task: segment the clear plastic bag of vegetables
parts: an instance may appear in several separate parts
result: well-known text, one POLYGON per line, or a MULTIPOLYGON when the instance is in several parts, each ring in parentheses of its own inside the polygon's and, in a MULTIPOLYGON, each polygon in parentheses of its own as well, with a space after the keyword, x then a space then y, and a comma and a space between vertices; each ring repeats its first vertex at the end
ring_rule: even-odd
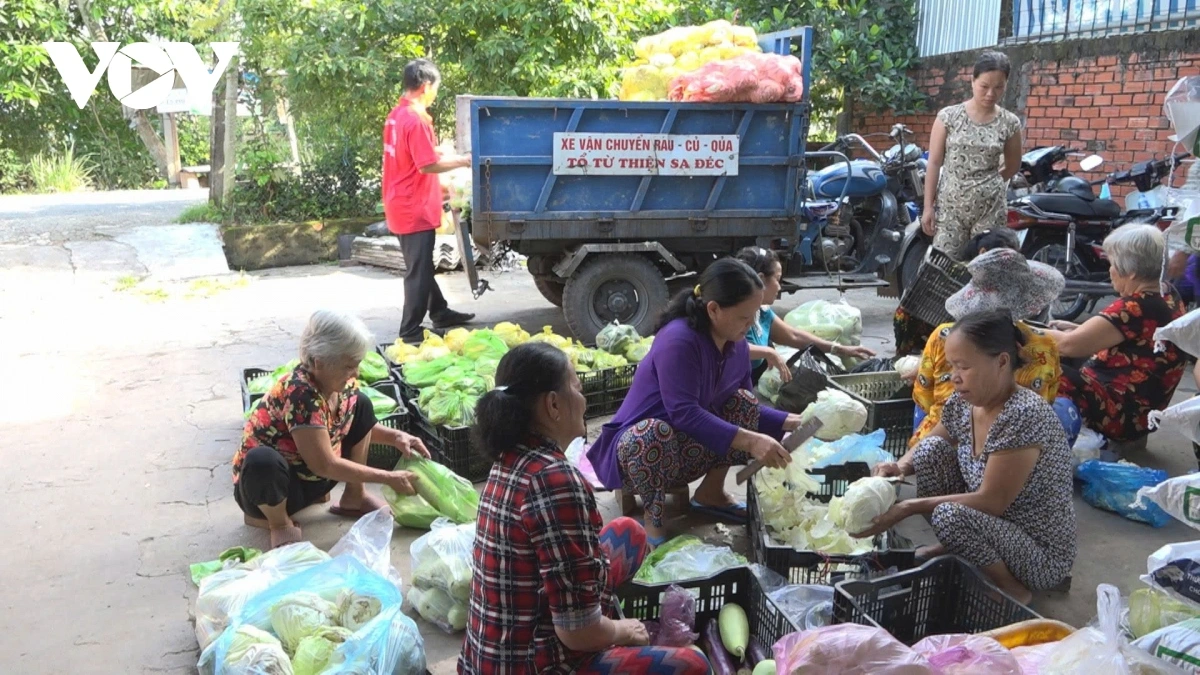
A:
POLYGON ((399 402, 381 392, 373 387, 362 384, 359 388, 360 393, 366 396, 371 401, 374 412, 377 417, 389 415, 399 407, 399 402))
POLYGON ((458 475, 446 466, 425 458, 402 458, 397 464, 396 469, 410 471, 417 475, 416 491, 425 501, 442 515, 457 523, 474 523, 479 505, 479 496, 470 481, 458 475))
POLYGON ((862 320, 861 311, 844 301, 833 303, 820 299, 816 299, 805 303, 788 313, 784 319, 787 324, 814 334, 823 339, 829 340, 845 345, 859 345, 862 333, 862 320))
POLYGON ((633 326, 624 324, 614 321, 606 326, 597 334, 596 341, 597 348, 610 354, 619 355, 624 355, 627 349, 639 341, 641 337, 633 326))
POLYGON ((402 371, 405 382, 415 387, 421 388, 435 385, 443 373, 453 367, 457 367, 465 371, 469 369, 473 370, 473 365, 461 357, 448 354, 429 361, 410 361, 404 365, 402 371))
POLYGON ((494 331, 485 329, 474 331, 463 345, 462 353, 464 357, 473 362, 485 357, 500 359, 508 350, 508 345, 494 331))
POLYGON ((352 556, 342 555, 280 581, 248 601, 232 622, 230 628, 204 650, 196 667, 204 675, 240 675, 248 673, 368 673, 380 675, 420 675, 425 669, 424 644, 414 622, 401 613, 402 597, 395 585, 352 556), (271 658, 265 665, 261 654, 271 658))
POLYGON ((410 592, 410 601, 423 618, 450 633, 465 628, 467 604, 469 600, 472 575, 472 548, 474 544, 475 523, 457 525, 445 518, 433 522, 429 533, 414 541, 410 549, 412 564, 412 585, 416 592, 410 592))

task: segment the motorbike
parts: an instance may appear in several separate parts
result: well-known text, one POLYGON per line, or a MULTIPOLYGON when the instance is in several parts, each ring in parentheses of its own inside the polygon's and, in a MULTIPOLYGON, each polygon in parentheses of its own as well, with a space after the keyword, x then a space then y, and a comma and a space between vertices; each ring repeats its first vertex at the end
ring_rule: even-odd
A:
POLYGON ((897 123, 887 135, 895 144, 881 155, 862 135, 854 134, 842 136, 818 153, 849 154, 857 148, 866 152, 871 158, 836 162, 825 168, 809 173, 806 179, 806 216, 816 226, 808 228, 797 244, 793 264, 822 267, 829 271, 873 272, 886 271, 895 266, 897 246, 908 223, 918 217, 923 198, 925 160, 922 148, 906 140, 914 134, 906 127, 897 123))
POLYGON ((1065 292, 1049 309, 1054 318, 1074 320, 1099 299, 1113 293, 1109 277, 1109 263, 1103 251, 1103 239, 1115 228, 1131 222, 1141 222, 1166 227, 1174 217, 1176 208, 1166 205, 1164 179, 1170 175, 1171 167, 1187 156, 1186 154, 1141 162, 1127 170, 1110 174, 1106 178, 1091 182, 1072 176, 1060 176, 1046 184, 1051 191, 1028 194, 1009 202, 1007 225, 1018 233, 1022 253, 1029 259, 1049 264, 1062 272, 1067 281, 1065 292), (1135 190, 1127 196, 1125 211, 1116 201, 1096 197, 1093 188, 1097 184, 1134 186, 1135 190))
POLYGON ((1043 192, 1054 192, 1059 181, 1074 176, 1066 165, 1067 159, 1072 156, 1081 157, 1080 166, 1082 171, 1091 172, 1103 164, 1104 160, 1101 156, 1093 154, 1084 156, 1082 151, 1073 150, 1063 146, 1046 146, 1032 149, 1022 155, 1020 171, 1010 180, 1008 199, 1010 201, 1029 194, 1043 192))

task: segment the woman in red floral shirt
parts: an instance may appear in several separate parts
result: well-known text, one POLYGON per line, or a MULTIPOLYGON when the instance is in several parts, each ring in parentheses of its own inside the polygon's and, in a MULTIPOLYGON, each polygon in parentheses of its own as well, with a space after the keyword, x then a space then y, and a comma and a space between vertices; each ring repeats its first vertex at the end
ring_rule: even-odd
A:
POLYGON ((290 373, 279 379, 255 406, 245 423, 242 442, 232 461, 235 498, 248 525, 269 529, 271 548, 301 540, 302 532, 290 516, 310 505, 329 500, 329 493, 338 482, 347 483, 338 504, 329 509, 335 514, 355 518, 384 506, 382 500, 365 491, 364 483, 384 483, 402 494, 413 494, 412 473, 405 471, 387 471, 366 466, 367 450, 372 441, 395 446, 403 454, 429 456, 421 441, 407 434, 378 424, 370 400, 359 392, 356 376, 361 361, 374 340, 359 318, 322 309, 313 314, 300 340, 300 364, 290 373))
POLYGON ((1114 230, 1104 241, 1104 250, 1110 262, 1110 277, 1119 297, 1098 315, 1079 325, 1063 321, 1054 321, 1048 334, 1058 343, 1060 355, 1065 358, 1092 357, 1079 369, 1064 366, 1058 395, 1070 397, 1078 408, 1085 424, 1125 448, 1143 446, 1148 432, 1147 416, 1150 411, 1167 407, 1181 379, 1185 366, 1183 355, 1174 345, 1166 342, 1164 351, 1156 354, 1154 332, 1184 314, 1183 303, 1176 292, 1162 293, 1159 281, 1166 244, 1163 235, 1155 226, 1131 223, 1114 230))
POLYGON ((614 589, 631 578, 648 550, 645 532, 635 520, 620 517, 604 527, 592 489, 564 454, 563 448, 586 433, 584 418, 586 404, 579 381, 565 353, 547 343, 527 343, 505 354, 497 368, 497 388, 480 399, 476 411, 475 442, 495 460, 481 497, 473 555, 474 570, 464 646, 458 662, 458 673, 483 674, 553 673, 604 673, 707 674, 709 665, 705 657, 692 649, 648 646, 647 630, 639 620, 619 620, 614 589))

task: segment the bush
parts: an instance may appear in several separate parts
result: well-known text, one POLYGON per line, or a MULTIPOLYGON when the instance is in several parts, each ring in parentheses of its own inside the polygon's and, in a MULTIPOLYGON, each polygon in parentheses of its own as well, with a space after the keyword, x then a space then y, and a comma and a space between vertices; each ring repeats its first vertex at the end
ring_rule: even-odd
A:
POLYGON ((208 202, 204 202, 189 206, 176 218, 174 222, 179 223, 222 223, 226 217, 220 209, 208 202))
POLYGON ((29 165, 29 173, 34 191, 39 193, 62 192, 72 192, 91 187, 95 165, 85 156, 76 156, 73 144, 63 152, 51 154, 39 153, 32 158, 29 165))
POLYGON ((31 186, 30 178, 25 164, 19 161, 14 150, 7 148, 0 148, 0 194, 20 192, 28 190, 31 186))
POLYGON ((247 153, 247 165, 234 188, 230 198, 229 215, 235 223, 292 222, 373 216, 380 197, 378 176, 362 168, 354 153, 348 152, 341 156, 324 158, 303 166, 299 177, 276 166, 254 163, 259 159, 272 161, 273 153, 247 153))

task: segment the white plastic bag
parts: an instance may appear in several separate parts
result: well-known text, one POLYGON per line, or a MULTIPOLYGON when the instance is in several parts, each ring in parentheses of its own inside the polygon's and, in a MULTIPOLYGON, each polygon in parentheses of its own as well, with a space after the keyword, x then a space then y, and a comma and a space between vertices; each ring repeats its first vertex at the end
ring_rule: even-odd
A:
POLYGON ((450 633, 465 629, 468 603, 472 584, 472 553, 475 535, 475 523, 456 525, 448 519, 440 518, 432 524, 431 531, 414 541, 410 548, 412 563, 412 585, 416 592, 410 591, 409 602, 424 619, 450 633))
POLYGON ((1161 660, 1174 664, 1190 672, 1194 673, 1200 670, 1196 664, 1200 664, 1200 619, 1194 618, 1159 629, 1135 641, 1134 646, 1147 652, 1161 660))
POLYGON ((867 421, 868 414, 865 406, 844 392, 836 389, 826 389, 818 393, 817 400, 806 408, 801 414, 802 424, 815 417, 821 420, 822 426, 816 433, 817 438, 827 441, 835 441, 849 434, 860 432, 867 421))
POLYGON ((652 584, 671 582, 711 576, 724 569, 747 564, 746 558, 735 553, 728 547, 718 546, 702 543, 694 543, 672 551, 663 556, 650 570, 648 582, 652 584))
POLYGON ((1196 529, 1200 529, 1200 473, 1193 473, 1163 481, 1156 486, 1139 488, 1134 506, 1143 506, 1143 500, 1148 500, 1156 504, 1164 511, 1178 520, 1196 529))
POLYGON ((402 580, 397 570, 391 565, 390 554, 390 545, 395 526, 394 518, 388 509, 382 508, 361 517, 350 529, 330 550, 330 557, 348 555, 357 559, 370 569, 393 582, 399 589, 402 585, 402 580))
POLYGON ((1100 459, 1101 453, 1107 442, 1103 436, 1086 426, 1081 429, 1072 450, 1073 466, 1077 466, 1087 460, 1100 459))
POLYGON ((1133 646, 1125 639, 1120 627, 1122 608, 1118 588, 1108 584, 1100 584, 1097 588, 1097 607, 1099 628, 1089 627, 1077 631, 1060 642, 1046 660, 1044 671, 1061 675, 1179 675, 1185 672, 1172 665, 1160 660, 1133 646))
POLYGON ((895 370, 900 374, 901 378, 910 382, 914 381, 918 375, 921 362, 921 357, 913 355, 909 355, 901 358, 896 361, 894 365, 895 370))
POLYGON ((1192 541, 1169 544, 1162 547, 1149 556, 1147 562, 1147 574, 1140 577, 1141 581, 1152 587, 1160 589, 1173 598, 1194 605, 1200 606, 1200 541, 1192 541))
POLYGON ((860 310, 852 306, 843 299, 835 303, 820 299, 807 302, 788 313, 784 319, 787 324, 811 333, 821 338, 850 346, 860 344, 862 332, 862 316, 860 310))
POLYGON ((201 649, 208 647, 225 629, 231 618, 239 613, 247 601, 288 576, 308 569, 329 560, 330 556, 308 542, 299 542, 268 551, 250 561, 208 576, 201 581, 195 608, 195 632, 201 649))
POLYGON ((1156 353, 1164 350, 1163 342, 1170 342, 1180 349, 1192 356, 1200 356, 1200 308, 1187 313, 1155 331, 1154 336, 1156 353))
POLYGON ((1200 397, 1193 397, 1162 411, 1151 411, 1148 416, 1149 427, 1153 431, 1163 424, 1174 429, 1179 433, 1195 443, 1200 443, 1200 397))

